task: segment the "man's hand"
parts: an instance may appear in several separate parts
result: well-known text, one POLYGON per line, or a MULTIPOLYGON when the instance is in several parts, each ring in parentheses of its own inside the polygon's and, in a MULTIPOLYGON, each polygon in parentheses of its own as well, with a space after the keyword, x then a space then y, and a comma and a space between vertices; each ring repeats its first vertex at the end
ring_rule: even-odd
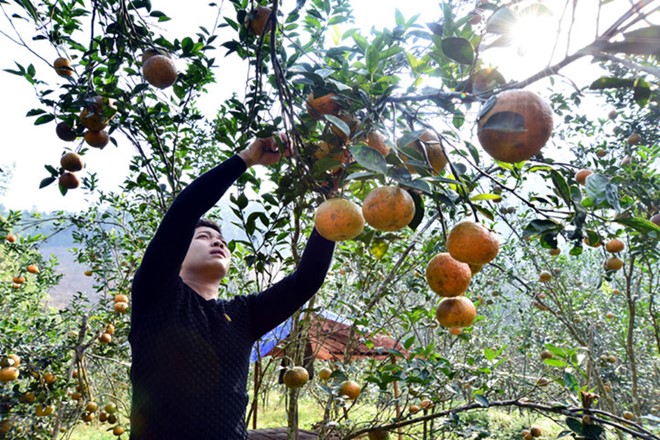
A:
POLYGON ((282 156, 289 157, 291 150, 291 144, 290 140, 286 134, 280 133, 278 136, 285 147, 284 152, 280 154, 278 142, 275 137, 263 138, 258 138, 246 149, 238 153, 238 154, 245 162, 248 168, 254 165, 270 165, 278 162, 282 156))

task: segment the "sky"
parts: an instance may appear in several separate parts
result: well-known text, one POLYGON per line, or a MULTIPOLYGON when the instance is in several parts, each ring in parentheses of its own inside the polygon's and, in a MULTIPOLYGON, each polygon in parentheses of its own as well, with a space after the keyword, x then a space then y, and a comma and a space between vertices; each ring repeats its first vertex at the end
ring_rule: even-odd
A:
MULTIPOLYGON (((41 179, 48 176, 43 164, 58 164, 61 153, 66 145, 55 136, 53 123, 40 126, 33 126, 33 118, 26 118, 25 114, 31 109, 39 106, 32 87, 23 78, 0 71, 0 89, 6 105, 0 106, 0 118, 2 122, 4 139, 3 153, 0 157, 0 167, 13 169, 13 178, 6 193, 0 196, 0 203, 11 209, 37 209, 43 211, 57 210, 78 211, 90 203, 82 190, 71 191, 65 196, 61 196, 55 184, 42 189, 37 188, 41 179)), ((554 38, 540 38, 542 26, 556 26, 556 21, 548 24, 534 23, 533 31, 523 36, 517 51, 494 49, 484 52, 488 61, 500 63, 499 69, 507 79, 523 79, 544 66, 550 53, 555 49, 555 56, 563 56, 566 50, 566 42, 562 40, 556 49, 553 45, 554 38)), ((399 0, 360 0, 354 2, 354 15, 359 26, 366 31, 372 27, 393 27, 394 11, 397 7, 407 19, 418 12, 423 18, 420 23, 432 21, 441 15, 437 1, 429 0, 403 2, 399 0)), ((216 13, 209 8, 206 1, 170 2, 152 1, 154 9, 160 9, 174 19, 165 25, 164 34, 180 38, 194 33, 201 24, 212 29, 216 13), (198 3, 198 8, 189 6, 198 3)), ((121 143, 117 148, 111 144, 102 150, 91 149, 84 157, 87 164, 86 172, 98 174, 101 189, 116 190, 127 174, 129 161, 133 153, 131 145, 121 143)), ((222 76, 200 105, 212 115, 220 102, 235 92, 240 93, 245 83, 246 68, 235 61, 223 57, 224 51, 218 49, 217 60, 222 76)), ((578 2, 578 21, 574 26, 569 52, 591 41, 596 33, 594 16, 595 0, 578 2)), ((2 69, 14 68, 13 60, 25 65, 34 63, 38 73, 51 68, 36 58, 31 53, 1 37, 4 57, 0 65, 2 69)), ((563 72, 581 87, 594 79, 595 75, 582 75, 586 71, 593 72, 589 59, 584 59, 570 66, 563 72)), ((612 17, 629 4, 628 0, 615 0, 607 6, 605 17, 612 17)), ((39 51, 47 58, 56 58, 55 50, 44 45, 39 51)), ((294 0, 284 0, 282 8, 287 11, 294 4, 294 0)), ((0 28, 4 32, 11 32, 4 16, 0 28)), ((563 1, 553 0, 552 5, 564 5, 563 1)), ((609 24, 602 18, 601 28, 609 24)), ((225 9, 231 12, 231 5, 227 4, 225 9)), ((550 36, 556 28, 550 27, 550 36)))

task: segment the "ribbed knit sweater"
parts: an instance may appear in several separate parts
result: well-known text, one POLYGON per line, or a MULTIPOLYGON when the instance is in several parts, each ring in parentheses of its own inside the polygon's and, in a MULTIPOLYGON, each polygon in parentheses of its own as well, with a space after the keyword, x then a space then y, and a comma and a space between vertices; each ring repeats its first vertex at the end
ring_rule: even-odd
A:
POLYGON ((262 292, 226 300, 206 300, 180 279, 179 271, 192 239, 196 223, 221 197, 246 168, 245 162, 238 156, 234 156, 195 180, 174 200, 147 249, 133 281, 131 327, 129 338, 132 350, 131 380, 133 389, 131 415, 131 440, 204 439, 230 440, 247 438, 245 419, 250 352, 255 341, 289 317, 318 291, 323 282, 331 261, 334 243, 323 238, 314 230, 309 239, 297 269, 292 273, 262 292))

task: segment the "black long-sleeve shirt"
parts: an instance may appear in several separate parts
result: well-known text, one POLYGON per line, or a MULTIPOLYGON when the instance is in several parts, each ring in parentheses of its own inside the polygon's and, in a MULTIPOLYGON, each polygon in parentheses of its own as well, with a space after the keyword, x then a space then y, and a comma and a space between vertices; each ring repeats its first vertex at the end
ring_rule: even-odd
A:
POLYGON ((133 388, 131 418, 131 440, 206 439, 230 440, 247 438, 245 419, 250 352, 255 341, 290 316, 317 292, 323 282, 331 261, 334 243, 323 238, 313 230, 298 267, 294 272, 261 293, 236 297, 230 300, 206 300, 180 279, 179 271, 192 239, 197 220, 216 203, 247 167, 239 156, 234 156, 193 181, 173 202, 148 247, 133 281, 131 327, 129 338, 132 350, 131 380, 133 388))

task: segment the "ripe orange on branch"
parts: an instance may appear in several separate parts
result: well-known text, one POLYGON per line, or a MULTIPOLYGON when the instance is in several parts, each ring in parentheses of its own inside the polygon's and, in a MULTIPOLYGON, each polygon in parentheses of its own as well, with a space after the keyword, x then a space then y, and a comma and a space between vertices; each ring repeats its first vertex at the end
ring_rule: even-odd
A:
POLYGON ((65 171, 74 172, 82 170, 84 167, 84 163, 82 160, 81 156, 76 153, 72 152, 66 152, 60 159, 60 165, 65 171))
POLYGON ((300 366, 295 366, 286 370, 283 376, 283 382, 287 387, 292 389, 296 389, 301 387, 307 383, 309 379, 309 373, 304 367, 300 366))
POLYGON ((110 100, 97 95, 85 100, 85 105, 79 116, 79 119, 82 126, 92 131, 98 131, 103 130, 114 116, 116 112, 110 100))
POLYGON ((249 30, 255 35, 259 36, 266 32, 270 31, 271 27, 271 22, 269 19, 271 13, 271 9, 267 7, 263 6, 258 6, 247 14, 245 19, 245 23, 249 30))
POLYGON ((66 77, 73 77, 74 71, 71 65, 71 61, 63 57, 59 57, 54 60, 53 65, 54 70, 59 76, 66 77))
POLYGON ((371 130, 367 135, 366 140, 366 144, 370 147, 378 151, 385 157, 390 153, 390 148, 387 144, 387 140, 385 136, 380 132, 376 130, 371 130))
POLYGON ((578 171, 577 171, 575 175, 575 181, 582 185, 586 185, 586 180, 589 175, 593 174, 594 173, 590 170, 586 169, 582 169, 578 171))
POLYGON ((86 143, 92 147, 101 149, 105 147, 109 142, 109 133, 105 130, 94 131, 92 130, 87 130, 84 134, 84 139, 86 143))
POLYGON ((553 130, 553 113, 551 107, 537 95, 529 91, 523 90, 509 90, 500 93, 490 99, 485 103, 478 120, 478 138, 482 147, 490 156, 499 161, 514 163, 526 160, 539 153, 548 140, 553 130))
POLYGON ((308 96, 306 103, 306 107, 308 112, 313 119, 321 119, 323 115, 337 115, 342 107, 337 100, 337 95, 331 92, 316 98, 313 91, 308 96))
POLYGON ((155 87, 162 89, 170 87, 177 80, 177 70, 175 65, 169 56, 161 54, 154 54, 146 57, 142 67, 142 73, 145 80, 150 84, 155 87))
POLYGON ((361 393, 361 389, 358 383, 352 380, 348 380, 341 383, 339 389, 339 396, 346 396, 350 400, 354 400, 358 398, 361 393))
POLYGON ((422 162, 432 169, 434 174, 440 174, 447 164, 447 159, 443 151, 439 138, 435 132, 431 130, 425 130, 417 139, 404 145, 401 145, 403 139, 399 139, 398 144, 401 154, 401 160, 405 163, 408 170, 413 173, 417 171, 410 161, 415 160, 422 162))
POLYGON ((471 279, 471 271, 468 264, 456 260, 448 253, 440 253, 433 257, 429 262, 426 269, 426 278, 430 288, 439 295, 445 297, 452 297, 461 295, 468 289, 471 279))
POLYGON ((56 134, 60 139, 64 141, 69 142, 76 140, 77 135, 70 127, 66 122, 62 121, 57 124, 56 129, 56 134))
POLYGON ((450 328, 462 328, 470 326, 473 322, 477 315, 476 308, 471 300, 464 296, 455 296, 457 297, 443 298, 438 305, 436 312, 436 317, 438 322, 445 327, 450 328))
POLYGON ((77 175, 73 173, 69 172, 64 172, 59 178, 59 185, 64 188, 68 190, 78 188, 80 185, 80 181, 77 175))
POLYGON ((447 250, 453 258, 459 261, 474 265, 484 265, 493 260, 499 252, 499 241, 495 234, 479 223, 468 220, 464 220, 455 225, 450 232, 447 238, 446 244, 447 250))
POLYGON ((341 241, 353 239, 359 235, 364 229, 364 219, 361 210, 356 204, 349 200, 340 198, 333 198, 325 201, 317 208, 314 221, 316 228, 320 235, 329 240, 334 241, 341 241))
POLYGON ((605 244, 605 246, 606 250, 611 253, 617 253, 622 252, 625 248, 625 243, 621 240, 616 238, 609 241, 605 244))
POLYGON ((399 187, 391 186, 377 187, 369 193, 362 204, 362 213, 366 222, 374 228, 383 231, 396 231, 401 229, 408 225, 412 220, 415 214, 415 206, 414 201, 410 194, 405 190, 399 187))

